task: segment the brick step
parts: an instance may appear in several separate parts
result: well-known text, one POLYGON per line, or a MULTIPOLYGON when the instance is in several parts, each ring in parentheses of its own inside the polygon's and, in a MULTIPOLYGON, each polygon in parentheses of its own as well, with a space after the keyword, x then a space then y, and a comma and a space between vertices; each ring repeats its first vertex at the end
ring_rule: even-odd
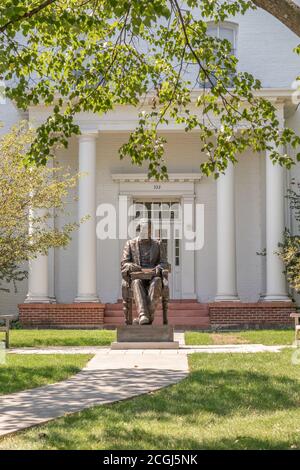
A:
MULTIPOLYGON (((169 303, 169 310, 208 310, 208 309, 207 305, 204 305, 196 302, 190 303, 192 302, 180 303, 171 303, 173 302, 169 303)), ((122 304, 118 303, 114 304, 106 304, 106 311, 117 311, 122 310, 122 304)))
POLYGON ((169 318, 169 322, 172 323, 180 325, 181 324, 197 324, 201 325, 204 324, 208 324, 210 323, 208 318, 179 318, 175 319, 169 318))
MULTIPOLYGON (((173 305, 174 304, 191 303, 202 305, 204 304, 200 304, 197 299, 170 299, 169 303, 173 305)), ((118 301, 114 303, 109 303, 105 305, 118 305, 122 304, 122 299, 118 299, 118 301)))
MULTIPOLYGON (((168 314, 169 324, 176 327, 185 328, 191 328, 208 329, 210 326, 210 322, 208 305, 199 303, 197 300, 171 300, 168 307, 168 314)), ((123 308, 122 301, 112 304, 106 304, 104 323, 107 326, 115 327, 124 324, 123 308)), ((160 325, 163 323, 161 306, 157 310, 154 322, 155 325, 160 325)), ((137 316, 135 305, 133 308, 133 317, 137 316)))
MULTIPOLYGON (((175 320, 185 319, 196 318, 209 320, 209 315, 199 315, 197 311, 197 314, 192 314, 182 313, 175 315, 169 312, 168 314, 168 318, 175 320)), ((104 318, 110 318, 114 320, 118 318, 123 318, 123 312, 117 314, 115 311, 113 314, 107 315, 106 314, 104 318)), ((161 318, 163 317, 162 312, 156 312, 155 317, 157 318, 161 318)), ((133 312, 133 317, 137 316, 135 312, 133 312)))
MULTIPOLYGON (((207 312, 192 311, 193 310, 189 311, 181 311, 174 313, 176 312, 169 311, 168 313, 168 317, 171 318, 209 318, 209 316, 207 312)), ((111 312, 106 312, 105 314, 105 318, 114 318, 123 317, 123 312, 118 312, 115 311, 111 312)), ((162 311, 157 311, 156 313, 159 317, 162 316, 162 311)), ((133 312, 133 316, 136 316, 136 312, 134 310, 133 312)))
MULTIPOLYGON (((210 324, 209 319, 205 318, 181 318, 175 319, 169 318, 169 325, 182 326, 188 325, 193 326, 198 326, 209 327, 210 324)), ((122 318, 104 318, 104 324, 107 325, 124 325, 124 319, 122 318)), ((161 325, 162 323, 162 318, 157 318, 153 321, 154 325, 161 325)))

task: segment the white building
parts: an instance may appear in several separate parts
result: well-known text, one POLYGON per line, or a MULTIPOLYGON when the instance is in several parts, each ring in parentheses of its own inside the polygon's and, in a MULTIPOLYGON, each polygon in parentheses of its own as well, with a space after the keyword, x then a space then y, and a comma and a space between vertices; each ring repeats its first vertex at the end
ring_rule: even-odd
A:
MULTIPOLYGON (((119 159, 118 150, 137 122, 137 110, 127 107, 121 107, 102 117, 90 114, 80 114, 78 119, 82 132, 82 136, 72 138, 68 149, 60 154, 59 158, 74 171, 80 170, 89 173, 79 182, 78 203, 70 203, 71 221, 78 215, 91 214, 90 220, 80 226, 67 250, 58 250, 33 262, 28 282, 22 283, 17 294, 1 293, 1 310, 6 313, 18 313, 18 304, 26 303, 21 307, 23 321, 31 324, 101 326, 104 311, 106 324, 114 324, 121 321, 121 305, 115 305, 120 297, 120 257, 125 238, 101 240, 97 238, 96 225, 101 219, 99 204, 113 204, 118 220, 127 217, 126 203, 178 203, 183 211, 192 205, 194 217, 192 229, 203 230, 204 241, 199 249, 193 251, 186 249, 186 243, 173 235, 167 243, 169 260, 172 266, 171 283, 171 296, 175 301, 171 306, 171 319, 176 324, 204 327, 219 325, 240 324, 287 323, 289 313, 293 309, 281 262, 275 253, 285 226, 293 228, 287 202, 284 197, 291 178, 300 179, 299 165, 288 171, 272 165, 266 155, 257 155, 247 152, 217 182, 200 174, 199 167, 205 156, 200 153, 200 143, 196 132, 188 134, 171 124, 162 131, 167 138, 166 157, 170 181, 162 183, 147 180, 145 167, 133 167, 129 161, 119 159), (267 257, 258 256, 266 247, 267 257)), ((292 51, 300 40, 277 20, 260 9, 220 25, 217 33, 232 39, 239 61, 239 69, 251 73, 262 82, 261 94, 271 100, 276 106, 281 125, 299 130, 300 113, 293 101, 292 84, 299 72, 299 57, 292 51)), ((1 119, 7 129, 21 117, 11 103, 0 104, 1 119)), ((29 110, 29 119, 39 122, 44 120, 48 112, 42 105, 29 110)))

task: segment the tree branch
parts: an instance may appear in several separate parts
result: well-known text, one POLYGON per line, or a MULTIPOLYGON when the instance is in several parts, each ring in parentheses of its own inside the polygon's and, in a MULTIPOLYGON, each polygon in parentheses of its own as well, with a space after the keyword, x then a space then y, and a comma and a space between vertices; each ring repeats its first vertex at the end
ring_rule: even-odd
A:
POLYGON ((7 28, 7 27, 16 22, 21 21, 26 18, 30 18, 44 9, 50 5, 56 2, 58 0, 46 0, 36 7, 30 10, 24 14, 17 17, 13 18, 8 22, 1 27, 0 28, 0 33, 4 32, 7 28))
POLYGON ((280 21, 298 36, 300 37, 300 6, 291 0, 252 0, 253 3, 258 7, 263 9, 275 17, 280 21))

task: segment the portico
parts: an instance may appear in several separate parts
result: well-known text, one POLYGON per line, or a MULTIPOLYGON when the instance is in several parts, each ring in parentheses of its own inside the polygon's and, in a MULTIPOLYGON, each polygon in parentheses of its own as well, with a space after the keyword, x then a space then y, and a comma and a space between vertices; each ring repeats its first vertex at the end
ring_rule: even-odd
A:
MULTIPOLYGON (((97 258, 96 207, 96 146, 97 132, 84 132, 78 139, 79 172, 85 175, 79 179, 78 198, 78 221, 88 219, 79 225, 77 249, 77 295, 74 302, 99 302, 99 296, 97 292, 97 258)), ((235 177, 235 166, 230 164, 225 174, 220 176, 216 183, 217 199, 216 221, 217 243, 217 282, 216 301, 239 301, 237 288, 236 257, 235 177)), ((148 181, 146 174, 112 174, 112 181, 118 185, 118 210, 122 218, 127 210, 126 222, 128 225, 130 216, 127 209, 136 201, 152 201, 154 205, 158 201, 178 200, 183 210, 183 222, 189 212, 191 216, 191 235, 195 229, 196 202, 195 183, 201 184, 201 174, 169 174, 169 181, 159 183, 148 181)), ((284 170, 266 157, 266 238, 267 260, 265 301, 289 301, 282 263, 276 253, 284 231, 284 170)), ((29 290, 26 303, 52 302, 49 292, 48 281, 49 269, 47 256, 41 256, 30 263, 29 278, 29 290)), ((177 298, 186 299, 196 299, 195 278, 195 251, 186 247, 191 240, 181 240, 180 277, 181 291, 177 298)), ((198 218, 202 217, 197 229, 202 231, 201 224, 205 224, 205 207, 197 202, 198 218)), ((118 235, 120 252, 125 242, 126 231, 118 235)), ((205 242, 204 235, 197 235, 201 238, 199 250, 205 242)))
MULTIPOLYGON (((118 149, 136 124, 136 110, 123 108, 106 116, 84 115, 77 117, 83 134, 73 139, 71 150, 66 150, 61 159, 71 163, 83 175, 79 179, 77 200, 73 207, 78 220, 86 219, 77 230, 71 247, 62 255, 59 249, 51 262, 48 256, 40 256, 30 264, 29 279, 29 291, 25 303, 29 306, 35 304, 49 304, 49 309, 59 309, 61 305, 73 306, 77 313, 81 308, 86 312, 87 305, 107 305, 106 310, 111 311, 120 298, 120 273, 119 266, 121 251, 128 236, 127 227, 134 216, 130 209, 135 203, 162 204, 178 203, 181 211, 180 227, 182 238, 174 233, 179 221, 173 220, 172 239, 169 243, 169 257, 172 264, 172 297, 177 310, 182 302, 182 316, 208 318, 209 312, 222 312, 227 317, 231 311, 271 312, 275 307, 278 314, 291 308, 282 262, 276 253, 285 228, 286 213, 285 196, 286 171, 277 165, 273 165, 268 155, 253 156, 250 152, 235 165, 229 164, 225 173, 216 180, 203 176, 199 170, 199 164, 204 158, 195 132, 188 136, 177 126, 170 124, 168 128, 162 129, 168 140, 166 151, 169 174, 169 181, 159 182, 148 180, 146 172, 131 165, 130 161, 120 163, 118 149), (98 239, 97 226, 103 214, 99 209, 102 204, 114 207, 116 218, 116 239, 98 239), (55 283, 55 293, 51 288, 51 279, 58 276, 71 290, 55 283), (248 231, 250 237, 241 239, 241 219, 243 228, 248 231), (256 253, 266 249, 266 257, 259 257, 256 253), (189 316, 187 309, 194 313, 189 316)), ((32 109, 32 118, 43 120, 45 116, 45 108, 32 109)), ((284 124, 283 115, 287 97, 278 101, 278 114, 284 124)))

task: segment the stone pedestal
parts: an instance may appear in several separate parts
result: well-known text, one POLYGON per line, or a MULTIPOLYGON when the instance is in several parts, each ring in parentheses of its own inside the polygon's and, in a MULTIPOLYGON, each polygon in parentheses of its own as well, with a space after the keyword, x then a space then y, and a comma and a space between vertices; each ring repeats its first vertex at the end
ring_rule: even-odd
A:
POLYGON ((113 342, 110 349, 179 349, 179 342, 174 340, 174 331, 173 327, 167 325, 161 326, 145 325, 139 326, 123 326, 117 328, 117 342, 113 342))

